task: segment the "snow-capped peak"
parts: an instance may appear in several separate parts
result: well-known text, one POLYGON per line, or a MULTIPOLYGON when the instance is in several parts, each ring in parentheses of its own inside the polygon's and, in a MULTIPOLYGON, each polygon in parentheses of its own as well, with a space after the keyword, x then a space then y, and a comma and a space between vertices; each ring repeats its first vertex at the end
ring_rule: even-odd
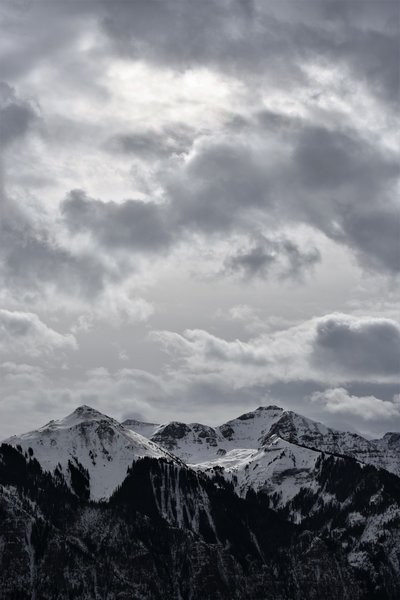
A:
POLYGON ((279 420, 285 412, 282 408, 272 405, 267 407, 260 406, 255 410, 244 414, 216 428, 218 431, 228 443, 229 447, 244 448, 257 448, 261 446, 264 435, 268 433, 273 424, 279 420))
POLYGON ((106 415, 87 405, 82 405, 75 409, 72 413, 61 419, 57 420, 52 420, 37 430, 39 432, 52 431, 74 427, 83 423, 94 422, 101 422, 101 421, 113 423, 118 425, 118 422, 112 418, 106 415))
POLYGON ((51 421, 37 430, 5 439, 4 443, 20 447, 38 460, 43 469, 53 472, 57 468, 61 470, 68 482, 70 480, 71 470, 70 463, 75 466, 81 465, 88 472, 91 499, 97 500, 108 497, 124 479, 133 461, 143 457, 164 458, 176 461, 175 457, 152 441, 122 425, 114 419, 84 404, 63 419, 51 421))

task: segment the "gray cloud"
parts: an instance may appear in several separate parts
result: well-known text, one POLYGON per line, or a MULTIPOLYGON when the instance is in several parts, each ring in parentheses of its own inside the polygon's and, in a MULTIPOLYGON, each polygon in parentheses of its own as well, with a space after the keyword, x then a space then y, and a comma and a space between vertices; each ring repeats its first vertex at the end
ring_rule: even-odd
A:
MULTIPOLYGON (((19 301, 23 301, 25 296, 30 299, 43 293, 46 286, 52 288, 56 286, 70 294, 82 295, 87 297, 97 293, 102 289, 105 269, 95 257, 86 252, 74 254, 60 244, 55 233, 51 231, 41 211, 27 210, 7 193, 4 174, 5 168, 2 160, 5 156, 0 156, 0 250, 1 254, 0 275, 3 291, 10 290, 12 296, 17 289, 19 301)), ((22 142, 38 115, 32 105, 18 96, 14 88, 3 82, 0 86, 0 134, 3 145, 2 150, 17 140, 22 142)))
MULTIPOLYGON (((295 120, 292 128, 286 126, 284 130, 270 131, 267 139, 254 125, 251 134, 246 130, 247 142, 243 136, 234 136, 227 142, 207 141, 197 146, 196 151, 182 167, 168 175, 165 185, 169 195, 174 220, 187 230, 197 230, 210 234, 234 231, 253 231, 262 223, 267 229, 286 222, 303 222, 313 226, 335 241, 348 246, 365 266, 395 272, 400 269, 398 234, 398 209, 396 205, 395 188, 400 166, 393 153, 374 147, 352 130, 340 131, 315 126, 295 120)), ((264 268, 271 262, 271 253, 256 249, 249 259, 249 268, 257 262, 264 268)))
POLYGON ((70 334, 63 335, 44 324, 36 314, 32 313, 13 311, 9 311, 4 309, 0 309, 0 352, 9 359, 16 353, 18 357, 25 356, 31 358, 42 354, 51 355, 58 350, 70 350, 76 348, 76 339, 70 334))
POLYGON ((249 76, 255 72, 277 73, 284 70, 289 77, 301 77, 300 61, 323 58, 334 63, 340 61, 344 62, 358 78, 374 82, 375 92, 394 101, 398 93, 398 46, 396 27, 390 23, 398 20, 395 3, 384 0, 380 5, 381 13, 358 3, 338 0, 321 3, 311 0, 300 3, 288 2, 270 5, 260 2, 227 1, 222 3, 211 0, 199 3, 176 0, 167 3, 156 0, 131 2, 116 2, 111 6, 103 1, 104 12, 103 27, 118 50, 131 58, 138 56, 161 63, 173 64, 180 68, 190 64, 202 64, 227 70, 246 72, 249 76))
POLYGON ((400 209, 393 204, 382 207, 380 211, 378 207, 365 210, 349 212, 343 221, 343 232, 334 237, 349 244, 356 252, 361 263, 367 267, 379 270, 383 268, 397 275, 400 271, 400 250, 399 233, 400 229, 399 220, 400 209))
POLYGON ((283 71, 287 76, 301 76, 301 62, 307 59, 323 58, 332 63, 342 62, 350 68, 353 76, 373 83, 374 92, 395 100, 398 94, 398 44, 397 40, 398 10, 396 1, 382 0, 379 4, 340 0, 284 2, 270 4, 260 1, 228 0, 206 0, 200 3, 195 0, 138 0, 134 2, 98 0, 83 3, 69 2, 56 4, 48 0, 38 2, 13 2, 3 3, 2 17, 4 30, 11 36, 17 29, 24 34, 24 46, 4 50, 0 63, 0 75, 4 78, 12 74, 21 75, 56 50, 59 56, 89 25, 97 24, 107 35, 111 44, 106 49, 133 59, 139 58, 182 68, 196 64, 227 70, 246 71, 250 76, 254 73, 283 71))
MULTIPOLYGON (((93 11, 98 11, 98 1, 79 3, 75 2, 55 3, 50 0, 42 0, 38 2, 33 2, 29 0, 15 1, 6 1, 1 4, 0 21, 4 40, 10 40, 14 43, 5 44, 0 55, 0 79, 7 80, 22 77, 33 70, 41 63, 50 64, 56 54, 61 61, 63 56, 63 51, 71 48, 79 35, 88 28, 88 19, 93 19, 93 11)), ((70 75, 66 71, 65 76, 70 75)))
MULTIPOLYGON (((0 278, 2 299, 21 311, 0 319, 5 347, 13 348, 15 363, 1 366, 1 420, 12 434, 20 412, 58 417, 64 409, 89 400, 107 412, 129 413, 130 409, 150 420, 201 419, 206 407, 215 423, 271 400, 332 424, 364 423, 363 410, 374 416, 378 431, 387 428, 397 377, 398 327, 394 321, 330 314, 335 310, 354 310, 354 314, 396 314, 386 301, 387 284, 400 269, 398 231, 396 131, 399 84, 398 2, 345 0, 296 0, 267 3, 260 0, 157 0, 68 2, 7 0, 0 7, 0 79, 9 82, 0 86, 0 140, 4 151, 0 171, 0 278), (73 331, 80 347, 55 374, 46 366, 54 349, 72 350, 71 339, 30 315, 34 304, 58 319, 56 329, 73 331), (228 315, 234 305, 248 305, 257 316, 249 329, 212 315, 228 315), (143 341, 149 323, 137 326, 151 315, 154 328, 186 330, 183 335, 171 332, 143 341), (305 286, 300 276, 319 261, 319 248, 322 262, 305 286), (29 349, 42 368, 22 364, 29 349), (139 364, 154 374, 132 368, 115 372, 111 369, 139 364), (279 288, 283 277, 292 277, 290 292, 279 288), (173 357, 161 358, 161 344, 168 345, 173 357), (217 277, 189 277, 201 271, 217 273, 217 277), (138 288, 146 286, 146 299, 137 299, 138 288), (262 327, 270 317, 275 327, 262 327), (104 367, 87 373, 88 365, 104 367), (314 391, 324 395, 311 402, 314 391)), ((21 430, 40 425, 42 420, 23 425, 21 430)))
POLYGON ((4 195, 1 203, 2 215, 0 226, 0 250, 2 259, 0 265, 0 277, 4 293, 7 289, 20 302, 32 302, 46 296, 46 291, 56 289, 70 296, 91 298, 102 291, 107 271, 106 267, 92 254, 86 251, 72 253, 58 242, 56 237, 41 220, 39 215, 22 211, 16 202, 4 195))
POLYGON ((29 102, 17 98, 14 88, 5 82, 0 81, 0 144, 2 151, 8 144, 21 137, 26 133, 37 118, 36 112, 29 102))
POLYGON ((184 228, 212 234, 216 232, 224 232, 235 229, 247 220, 251 220, 251 215, 258 210, 266 210, 274 203, 269 190, 268 174, 264 168, 264 158, 253 151, 251 146, 240 143, 205 143, 183 167, 181 171, 172 173, 165 184, 171 200, 171 211, 176 222, 184 228))
POLYGON ((328 365, 342 373, 354 377, 365 375, 372 376, 398 375, 400 364, 400 327, 396 322, 386 319, 367 319, 359 320, 339 315, 333 316, 319 321, 316 330, 316 335, 313 346, 312 361, 321 369, 328 365))
POLYGON ((0 274, 6 287, 22 292, 21 301, 25 293, 31 300, 38 295, 45 295, 46 287, 55 288, 68 295, 89 298, 95 296, 102 291, 107 273, 106 267, 94 256, 86 252, 73 254, 53 240, 46 230, 36 229, 32 223, 25 221, 24 223, 3 225, 0 247, 2 252, 2 264, 0 270, 0 274))
POLYGON ((307 127, 301 134, 295 148, 293 181, 301 183, 298 190, 300 194, 299 201, 294 208, 295 214, 303 212, 303 217, 308 219, 330 237, 347 245, 354 250, 363 263, 378 269, 383 267, 394 272, 400 270, 398 234, 398 210, 395 199, 395 184, 400 172, 398 160, 389 153, 380 152, 354 134, 337 132, 307 127), (385 230, 384 241, 382 235, 385 230))
POLYGON ((136 200, 127 200, 119 204, 112 202, 104 202, 88 198, 82 191, 76 190, 71 192, 62 204, 62 213, 69 228, 73 231, 87 231, 106 248, 123 249, 137 251, 162 251, 170 244, 171 239, 170 234, 164 223, 163 208, 155 203, 136 200))
POLYGON ((279 277, 286 277, 301 278, 303 274, 321 260, 320 252, 315 248, 308 251, 302 251, 296 243, 288 239, 269 239, 264 236, 259 236, 258 240, 249 248, 239 251, 225 260, 225 272, 234 274, 238 273, 246 279, 250 279, 254 277, 266 278, 271 274, 271 270, 276 266, 279 277))
POLYGON ((153 334, 173 356, 181 360, 183 367, 192 373, 218 372, 228 379, 248 385, 260 382, 264 384, 280 381, 299 381, 310 380, 333 383, 364 380, 397 383, 400 363, 400 324, 391 319, 360 317, 337 313, 318 318, 314 318, 288 328, 259 335, 245 341, 239 339, 227 340, 203 330, 186 330, 181 334, 168 331, 160 331, 153 334))
POLYGON ((106 141, 105 147, 110 153, 117 152, 148 160, 163 159, 175 154, 181 154, 189 149, 192 141, 192 137, 189 132, 183 128, 177 127, 158 132, 154 131, 133 132, 116 134, 106 141))
POLYGON ((308 189, 333 189, 356 183, 365 185, 366 189, 375 182, 379 184, 382 179, 391 178, 399 172, 398 164, 394 161, 388 161, 373 148, 369 147, 368 143, 346 132, 332 131, 319 127, 303 127, 297 142, 294 153, 294 163, 301 181, 308 189))

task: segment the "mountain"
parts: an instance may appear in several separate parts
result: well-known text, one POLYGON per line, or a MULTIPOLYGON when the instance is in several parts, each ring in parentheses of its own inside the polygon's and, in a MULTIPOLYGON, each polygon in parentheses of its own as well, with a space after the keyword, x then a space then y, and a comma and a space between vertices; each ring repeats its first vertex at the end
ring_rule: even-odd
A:
POLYGON ((69 485, 82 485, 87 488, 91 499, 96 500, 108 497, 124 479, 133 461, 143 457, 160 458, 176 461, 177 459, 168 452, 159 447, 155 443, 123 426, 115 420, 85 405, 78 408, 71 414, 61 420, 51 421, 36 431, 14 436, 5 440, 7 444, 20 448, 30 456, 37 459, 43 469, 53 472, 57 469, 64 475, 69 485))
POLYGON ((277 435, 292 443, 316 449, 324 452, 352 457, 367 464, 373 465, 379 468, 383 468, 395 474, 400 476, 400 456, 398 452, 400 448, 400 442, 396 442, 396 434, 388 434, 381 440, 368 440, 357 434, 349 432, 344 432, 332 429, 322 424, 306 418, 291 411, 283 411, 281 418, 274 425, 263 440, 263 444, 267 444, 272 435, 277 435), (388 441, 392 439, 392 444, 388 441))
POLYGON ((371 442, 353 434, 339 432, 276 406, 262 407, 215 428, 195 423, 189 425, 177 422, 160 425, 129 420, 122 424, 84 405, 62 420, 53 421, 34 432, 12 437, 0 446, 0 599, 41 600, 93 599, 182 600, 345 600, 396 600, 400 595, 400 478, 388 468, 379 468, 368 461, 396 468, 400 436, 394 432, 371 442), (138 430, 152 438, 147 440, 138 430))
MULTIPOLYGON (((394 475, 371 467, 360 467, 354 460, 331 457, 318 466, 318 476, 325 490, 338 505, 321 505, 319 511, 299 525, 292 524, 269 508, 263 495, 250 494, 246 499, 239 498, 222 478, 197 473, 183 464, 160 459, 144 458, 134 462, 126 478, 106 502, 94 503, 73 492, 61 474, 43 471, 37 461, 15 448, 4 444, 0 447, 0 517, 1 521, 0 598, 55 600, 105 598, 109 599, 172 600, 318 600, 395 600, 400 592, 399 531, 400 480, 394 475)), ((306 510, 309 498, 304 496, 297 502, 306 510)))
MULTIPOLYGON (((335 430, 298 414, 275 406, 266 406, 245 414, 222 425, 214 428, 196 423, 189 424, 174 422, 149 428, 146 432, 151 440, 197 468, 206 471, 217 468, 222 470, 227 478, 235 483, 238 492, 243 495, 251 488, 280 494, 283 503, 292 498, 301 488, 313 486, 313 470, 321 452, 353 458, 363 463, 387 470, 400 477, 400 434, 388 433, 380 440, 368 440, 357 434, 335 430)), ((145 431, 140 423, 136 421, 124 423, 135 431, 145 431)))
POLYGON ((255 449, 259 445, 264 434, 268 432, 270 428, 282 415, 284 409, 275 406, 261 407, 252 413, 248 413, 215 428, 198 423, 187 424, 174 421, 169 423, 147 428, 145 424, 135 420, 126 420, 122 424, 133 431, 141 433, 164 448, 168 449, 187 463, 195 464, 223 456, 230 450, 237 448, 255 449))

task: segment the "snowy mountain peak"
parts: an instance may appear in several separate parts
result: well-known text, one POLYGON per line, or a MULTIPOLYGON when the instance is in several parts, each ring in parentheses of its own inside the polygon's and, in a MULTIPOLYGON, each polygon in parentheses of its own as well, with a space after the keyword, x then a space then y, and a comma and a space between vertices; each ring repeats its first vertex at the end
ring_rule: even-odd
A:
POLYGON ((67 482, 72 482, 71 475, 73 467, 79 467, 87 478, 87 484, 90 490, 90 497, 95 500, 108 497, 126 476, 128 467, 136 460, 144 457, 163 458, 174 461, 178 460, 167 451, 143 436, 130 430, 111 418, 84 404, 63 419, 52 421, 37 430, 9 438, 4 442, 15 447, 20 446, 22 450, 37 459, 43 469, 53 472, 57 468, 61 470, 67 482))
POLYGON ((284 412, 284 410, 283 408, 276 405, 270 405, 268 406, 261 406, 257 408, 254 412, 259 413, 257 412, 269 411, 269 412, 273 411, 284 412))
POLYGON ((99 418, 103 418, 110 419, 110 418, 91 407, 87 405, 81 405, 74 410, 72 414, 78 418, 90 420, 98 420, 99 418))
POLYGON ((282 411, 278 420, 274 422, 264 438, 261 441, 263 446, 269 441, 271 436, 276 435, 292 443, 299 443, 302 445, 313 445, 316 438, 320 438, 332 431, 321 423, 317 422, 291 411, 282 411))
POLYGON ((85 423, 102 422, 106 422, 111 423, 116 426, 120 426, 118 422, 112 418, 87 405, 82 405, 64 418, 57 420, 51 420, 51 421, 37 430, 40 432, 53 431, 59 429, 71 428, 85 423))
POLYGON ((233 421, 239 420, 244 421, 242 420, 247 420, 252 419, 261 418, 267 415, 276 413, 277 414, 281 414, 286 411, 284 409, 274 405, 270 405, 268 406, 259 406, 256 410, 243 414, 238 417, 233 421))
POLYGON ((231 420, 215 429, 230 443, 228 448, 257 448, 261 446, 263 437, 268 433, 272 425, 280 419, 285 412, 282 408, 273 405, 265 407, 261 406, 255 410, 241 415, 235 419, 231 420))
POLYGON ((258 453, 265 451, 272 457, 283 444, 286 449, 287 444, 329 454, 347 456, 400 475, 400 433, 389 432, 381 440, 368 440, 357 434, 332 429, 321 423, 275 405, 259 407, 217 427, 212 427, 197 423, 187 424, 176 421, 158 426, 142 424, 137 422, 128 425, 134 430, 144 435, 188 463, 208 467, 211 463, 230 468, 239 463, 245 466, 254 459, 258 461, 258 453))

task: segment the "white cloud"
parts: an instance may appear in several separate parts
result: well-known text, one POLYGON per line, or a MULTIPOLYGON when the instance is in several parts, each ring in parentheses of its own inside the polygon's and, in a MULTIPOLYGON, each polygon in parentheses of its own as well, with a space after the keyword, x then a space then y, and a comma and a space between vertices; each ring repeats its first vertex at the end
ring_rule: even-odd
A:
POLYGON ((71 334, 62 334, 49 327, 39 319, 38 315, 28 312, 11 311, 4 309, 0 309, 0 352, 4 355, 8 356, 16 354, 20 357, 26 356, 35 357, 42 355, 48 356, 52 355, 54 351, 74 350, 77 346, 75 337, 71 334))
POLYGON ((373 396, 365 396, 361 397, 348 394, 346 389, 341 387, 327 389, 322 392, 315 392, 311 397, 311 401, 322 404, 327 412, 335 414, 353 415, 367 421, 373 420, 379 418, 383 418, 400 417, 400 405, 399 398, 394 397, 393 402, 382 400, 373 396))
POLYGON ((350 316, 338 312, 318 318, 314 318, 285 329, 262 334, 245 342, 238 339, 228 341, 203 330, 186 330, 181 334, 169 331, 160 331, 151 333, 175 359, 171 369, 181 368, 190 373, 218 373, 237 385, 296 380, 313 380, 321 382, 339 383, 353 380, 374 381, 397 381, 400 343, 400 326, 396 321, 389 319, 350 316))
POLYGON ((110 323, 115 326, 124 326, 147 321, 154 312, 154 308, 152 304, 146 300, 137 296, 135 289, 130 289, 129 287, 121 285, 106 289, 91 307, 88 306, 86 311, 78 317, 76 324, 72 328, 73 332, 82 332, 90 330, 94 325, 96 321, 110 323))

